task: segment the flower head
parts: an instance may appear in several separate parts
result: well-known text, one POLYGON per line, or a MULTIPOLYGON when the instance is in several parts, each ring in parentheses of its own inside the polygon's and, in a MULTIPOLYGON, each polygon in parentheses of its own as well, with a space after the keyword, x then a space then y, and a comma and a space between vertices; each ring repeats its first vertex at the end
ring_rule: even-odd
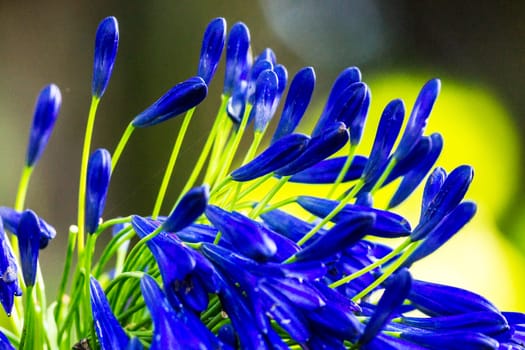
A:
POLYGON ((38 259, 39 255, 40 235, 41 230, 38 217, 32 210, 26 210, 21 215, 17 231, 21 263, 24 281, 27 286, 33 286, 35 283, 38 259))

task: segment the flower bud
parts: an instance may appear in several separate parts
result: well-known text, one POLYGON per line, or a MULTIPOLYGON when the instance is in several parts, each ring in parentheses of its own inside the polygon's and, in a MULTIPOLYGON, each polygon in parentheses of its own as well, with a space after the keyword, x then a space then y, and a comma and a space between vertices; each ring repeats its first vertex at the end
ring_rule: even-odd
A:
POLYGON ((88 163, 86 198, 85 208, 86 212, 85 217, 85 228, 88 233, 94 233, 97 229, 104 209, 111 173, 111 157, 108 151, 104 149, 97 149, 91 156, 88 163))
POLYGON ((95 43, 94 64, 92 86, 92 95, 98 98, 102 97, 106 89, 111 76, 117 53, 119 38, 118 22, 117 22, 116 18, 111 16, 101 21, 97 30, 95 43))

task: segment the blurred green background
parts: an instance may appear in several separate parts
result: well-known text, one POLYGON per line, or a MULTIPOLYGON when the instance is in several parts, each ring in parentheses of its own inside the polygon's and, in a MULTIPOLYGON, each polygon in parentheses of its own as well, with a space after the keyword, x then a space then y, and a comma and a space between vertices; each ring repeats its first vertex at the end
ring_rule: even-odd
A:
MULTIPOLYGON (((522 92, 525 79, 525 2, 512 2, 400 1, 242 1, 89 1, 17 2, 0 0, 0 161, 0 205, 12 205, 22 164, 36 95, 44 85, 54 81, 63 93, 63 107, 52 139, 34 174, 28 196, 28 205, 56 227, 59 238, 42 253, 44 275, 52 279, 61 271, 67 228, 76 219, 76 199, 82 139, 89 102, 94 35, 99 21, 110 14, 119 19, 121 40, 113 77, 99 109, 93 146, 113 149, 128 122, 174 84, 196 73, 202 33, 210 18, 224 16, 230 24, 242 20, 250 27, 254 53, 271 46, 291 75, 306 64, 315 67, 318 81, 313 103, 319 106, 337 74, 347 66, 359 65, 374 97, 367 133, 371 134, 381 109, 390 99, 402 97, 410 108, 419 89, 427 79, 442 78, 442 93, 429 125, 429 131, 441 131, 445 137, 445 151, 439 163, 448 170, 462 163, 475 165, 475 182, 468 196, 479 203, 479 214, 463 235, 454 238, 446 248, 415 271, 418 276, 471 288, 487 296, 503 308, 518 308, 525 311, 522 253, 525 246, 525 217, 522 149, 525 143, 525 99, 522 92)), ((134 213, 146 214, 150 211, 180 120, 135 133, 113 177, 105 217, 134 213)), ((218 103, 223 71, 222 65, 208 97, 191 126, 169 193, 175 198, 190 171, 199 148, 204 142, 218 103)), ((416 195, 415 202, 404 205, 399 211, 415 220, 420 196, 416 195)), ((369 146, 365 143, 360 151, 366 154, 369 146)), ((316 115, 309 115, 311 124, 316 115)))

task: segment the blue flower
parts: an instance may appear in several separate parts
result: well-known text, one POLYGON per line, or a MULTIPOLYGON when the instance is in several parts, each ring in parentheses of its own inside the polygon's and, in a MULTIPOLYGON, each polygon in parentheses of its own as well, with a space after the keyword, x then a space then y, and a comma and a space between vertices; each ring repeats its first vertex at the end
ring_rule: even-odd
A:
POLYGON ((97 149, 91 156, 88 163, 86 192, 85 215, 86 219, 85 228, 88 233, 94 233, 97 229, 104 209, 111 173, 111 155, 106 149, 97 149))
POLYGON ((18 277, 17 275, 18 271, 16 260, 7 240, 3 225, 3 220, 0 218, 0 302, 8 316, 10 316, 12 311, 14 300, 14 296, 19 296, 23 294, 19 286, 18 277))
POLYGON ((32 286, 35 284, 38 259, 39 255, 40 235, 41 232, 39 220, 36 214, 30 210, 26 210, 21 215, 17 231, 19 250, 23 276, 26 286, 32 286))
POLYGON ((133 127, 147 127, 155 125, 185 112, 196 106, 206 98, 208 89, 204 80, 200 77, 196 76, 188 79, 176 85, 167 92, 153 104, 135 117, 132 122, 133 127))
POLYGON ((119 323, 112 311, 106 296, 99 283, 94 277, 90 277, 90 296, 95 330, 98 340, 98 342, 102 350, 119 349, 126 349, 130 341, 129 337, 119 323))
MULTIPOLYGON (((0 218, 2 219, 5 226, 12 234, 18 235, 18 229, 22 213, 11 208, 7 207, 0 207, 0 218)), ((38 219, 40 230, 40 239, 39 248, 43 249, 48 246, 49 241, 55 238, 56 234, 56 229, 41 218, 39 216, 38 219)))
POLYGON ((26 166, 31 167, 37 163, 43 152, 49 140, 61 106, 61 94, 59 89, 55 84, 50 84, 42 89, 37 100, 32 125, 30 131, 29 141, 26 158, 26 166))
POLYGON ((10 342, 6 336, 1 332, 0 333, 0 345, 2 349, 7 350, 15 350, 15 348, 10 342))
POLYGON ((250 35, 248 27, 243 22, 238 22, 233 25, 231 29, 228 37, 226 53, 226 62, 224 83, 223 94, 226 96, 231 96, 236 86, 238 86, 242 80, 246 80, 251 63, 250 52, 250 35))
POLYGON ((97 30, 95 43, 94 62, 92 85, 92 95, 98 98, 102 97, 106 89, 111 76, 117 53, 119 38, 118 22, 115 17, 108 17, 101 21, 97 30))

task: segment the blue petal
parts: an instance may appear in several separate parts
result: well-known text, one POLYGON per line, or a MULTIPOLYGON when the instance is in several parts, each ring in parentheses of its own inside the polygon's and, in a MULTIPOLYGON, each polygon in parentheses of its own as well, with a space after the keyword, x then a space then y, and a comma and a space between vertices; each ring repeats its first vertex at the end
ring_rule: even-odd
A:
POLYGON ((404 266, 409 266, 415 262, 427 256, 435 251, 445 243, 463 227, 467 223, 472 219, 476 211, 476 205, 472 202, 464 202, 460 204, 450 213, 430 230, 419 247, 411 254, 404 264, 404 266))
POLYGON ((349 67, 339 74, 333 84, 328 98, 323 111, 316 126, 313 131, 312 135, 315 136, 322 133, 325 126, 328 122, 329 118, 329 113, 336 101, 344 90, 349 86, 353 84, 361 81, 361 73, 357 67, 349 67))
POLYGON ((425 212, 427 211, 428 207, 434 198, 441 188, 447 176, 446 171, 442 168, 437 166, 429 176, 425 185, 423 195, 421 207, 421 214, 420 221, 421 221, 425 212))
POLYGON ((265 130, 273 115, 273 104, 277 96, 278 79, 276 74, 271 70, 264 70, 258 77, 256 83, 256 87, 254 95, 253 107, 250 114, 249 118, 254 120, 254 128, 256 132, 261 132, 265 130))
POLYGON ((122 349, 126 349, 129 343, 129 338, 114 315, 111 309, 108 301, 102 289, 97 280, 93 276, 90 279, 90 296, 95 330, 97 335, 98 341, 102 350, 122 349))
MULTIPOLYGON (((6 228, 12 233, 16 236, 18 233, 18 227, 22 213, 11 208, 7 207, 0 207, 0 215, 6 228)), ((40 243, 39 248, 43 249, 48 246, 49 241, 55 238, 56 234, 55 228, 39 217, 40 235, 40 243)))
POLYGON ((26 166, 31 167, 35 165, 41 156, 49 140, 61 106, 61 94, 59 89, 55 84, 50 84, 42 89, 37 100, 30 133, 28 147, 26 157, 26 166))
POLYGON ((206 210, 205 214, 213 225, 228 239, 239 252, 248 257, 258 260, 266 260, 272 257, 277 251, 277 247, 275 243, 267 234, 260 224, 237 212, 230 213, 216 206, 210 205, 206 210))
POLYGON ((248 85, 247 86, 248 90, 247 91, 248 101, 251 105, 255 103, 255 94, 256 90, 257 80, 261 74, 263 72, 267 70, 273 70, 273 65, 270 61, 264 60, 257 60, 252 66, 249 73, 248 85))
POLYGON ((400 142, 394 154, 394 158, 400 161, 406 157, 416 145, 423 133, 427 123, 427 121, 440 90, 440 80, 434 79, 426 83, 421 90, 416 100, 406 127, 400 142))
POLYGON ((224 47, 226 35, 226 22, 224 18, 219 17, 212 20, 206 28, 202 42, 198 70, 198 74, 205 82, 208 85, 212 79, 216 71, 224 47))
POLYGON ((0 219, 0 302, 9 317, 11 314, 14 302, 14 296, 19 296, 23 294, 19 286, 18 275, 17 277, 18 270, 17 263, 14 255, 9 243, 6 241, 7 239, 3 226, 2 219, 0 219))
POLYGON ((464 165, 453 170, 446 179, 439 191, 434 197, 423 214, 421 221, 411 234, 411 239, 414 241, 424 238, 440 221, 458 205, 463 198, 473 178, 473 169, 469 166, 464 165))
MULTIPOLYGON (((291 182, 313 184, 327 184, 334 183, 342 169, 347 157, 345 156, 326 159, 306 169, 296 173, 288 180, 291 182)), ((357 155, 352 160, 350 167, 341 181, 346 182, 358 179, 362 174, 364 168, 368 158, 357 155)))
MULTIPOLYGON (((348 216, 354 215, 357 213, 369 213, 374 214, 376 218, 373 227, 370 228, 368 234, 384 237, 398 237, 410 234, 411 229, 408 221, 400 215, 386 211, 357 205, 347 204, 343 208, 331 221, 336 222, 343 220, 348 216)), ((297 202, 300 206, 317 216, 324 217, 328 215, 340 202, 320 198, 305 196, 299 196, 297 202)))
POLYGON ((101 21, 97 30, 95 44, 93 77, 92 82, 92 95, 99 98, 104 94, 111 76, 117 53, 119 38, 118 24, 115 17, 108 17, 101 21))
POLYGON ((290 134, 294 131, 304 114, 312 96, 315 85, 315 73, 312 67, 306 67, 297 72, 290 85, 281 116, 271 142, 272 144, 284 136, 290 134))
POLYGON ((88 163, 85 210, 85 230, 89 233, 95 233, 99 225, 99 221, 102 215, 104 208, 111 175, 111 155, 106 149, 97 149, 91 156, 88 163))
POLYGON ((430 316, 440 316, 462 314, 472 312, 479 312, 487 311, 499 314, 499 310, 489 301, 483 297, 477 294, 460 288, 429 282, 414 280, 408 299, 420 310, 430 316))
POLYGON ((357 212, 340 221, 323 235, 297 253, 295 256, 297 261, 306 260, 311 260, 327 258, 334 254, 351 246, 364 237, 368 232, 374 223, 375 219, 375 215, 371 213, 361 213, 357 212))
POLYGON ((231 173, 233 180, 238 181, 248 181, 270 173, 280 168, 293 161, 303 153, 310 140, 308 136, 301 134, 291 134, 282 138, 275 143, 271 145, 263 152, 251 161, 231 173))
POLYGON ((242 81, 236 85, 230 98, 229 97, 226 109, 228 115, 233 122, 238 125, 240 124, 244 115, 247 101, 248 85, 247 81, 242 81))
POLYGON ((372 149, 367 163, 362 176, 364 181, 368 182, 372 179, 378 177, 377 174, 388 160, 391 151, 399 133, 404 118, 405 110, 402 100, 394 100, 386 106, 381 117, 372 149))
POLYGON ((249 61, 248 63, 250 44, 250 35, 248 27, 243 22, 239 22, 234 24, 230 31, 227 43, 226 56, 226 62, 223 94, 229 96, 233 93, 235 86, 238 85, 241 80, 246 80, 249 68, 249 61))
MULTIPOLYGON (((286 88, 287 83, 288 79, 288 72, 285 66, 281 64, 276 64, 278 65, 274 65, 274 69, 273 69, 277 76, 278 80, 277 92, 277 96, 276 101, 279 101, 286 88)), ((274 102, 274 110, 276 109, 276 105, 274 102)))
POLYGON ((292 175, 309 167, 323 160, 336 152, 344 146, 348 141, 349 137, 348 130, 344 124, 345 123, 336 123, 326 129, 324 133, 311 139, 304 151, 299 157, 285 166, 279 169, 275 172, 277 175, 284 176, 292 175))
POLYGON ((368 343, 378 334, 388 321, 394 310, 400 306, 407 296, 410 290, 412 282, 412 278, 407 269, 402 269, 390 277, 389 283, 378 303, 375 311, 368 321, 364 331, 358 342, 364 344, 368 343))
POLYGON ((196 106, 206 98, 207 94, 207 85, 201 77, 193 77, 176 85, 167 92, 149 107, 134 118, 131 124, 135 127, 146 127, 155 125, 185 112, 196 106))
POLYGON ((18 233, 18 243, 24 281, 27 286, 32 286, 35 284, 37 267, 39 253, 40 229, 39 221, 37 216, 32 210, 27 210, 22 213, 17 231, 18 233))
POLYGON ((204 213, 209 199, 209 188, 207 184, 202 186, 193 188, 184 195, 162 225, 163 231, 170 232, 176 232, 186 227, 191 224, 200 216, 204 213))
POLYGON ((429 139, 430 141, 430 147, 426 155, 410 170, 405 174, 401 183, 391 199, 388 206, 392 208, 398 205, 408 198, 421 182, 436 162, 442 150, 443 142, 441 135, 436 133, 431 135, 429 139))
MULTIPOLYGON (((305 235, 314 227, 314 225, 306 222, 279 209, 274 209, 276 210, 269 211, 260 215, 265 224, 273 230, 286 237, 296 242, 300 240, 305 235)), ((320 231, 324 233, 324 230, 320 231)))

